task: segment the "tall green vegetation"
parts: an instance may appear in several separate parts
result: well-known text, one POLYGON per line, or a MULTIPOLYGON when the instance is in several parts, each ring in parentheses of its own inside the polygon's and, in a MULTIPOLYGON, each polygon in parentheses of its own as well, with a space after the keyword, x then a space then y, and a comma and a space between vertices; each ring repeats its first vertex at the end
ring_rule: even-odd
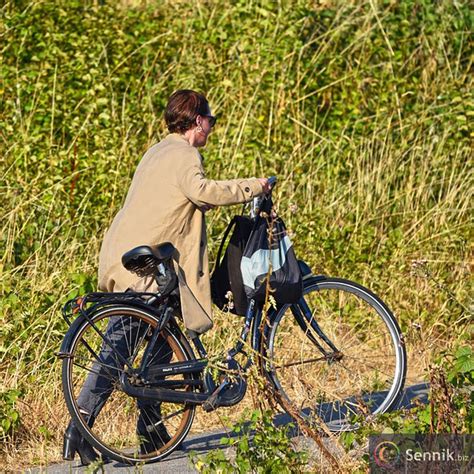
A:
MULTIPOLYGON (((6 463, 17 463, 16 451, 20 446, 24 463, 58 459, 57 445, 67 417, 61 399, 57 351, 66 327, 58 312, 66 296, 96 289, 97 255, 102 236, 123 201, 134 170, 145 149, 165 135, 162 113, 168 96, 179 87, 205 91, 220 122, 203 154, 209 178, 278 175, 277 204, 293 234, 298 255, 309 263, 315 271, 359 280, 381 295, 398 316, 406 336, 410 358, 409 383, 423 379, 428 364, 439 351, 463 342, 469 333, 469 243, 472 236, 472 129, 472 12, 467 1, 280 1, 186 2, 166 0, 153 2, 27 1, 8 1, 0 10, 1 81, 0 86, 1 232, 0 367, 3 447, 6 463)), ((235 208, 214 210, 208 214, 211 256, 215 254, 218 237, 235 208)), ((207 338, 211 347, 218 347, 236 324, 216 313, 217 327, 207 338)))

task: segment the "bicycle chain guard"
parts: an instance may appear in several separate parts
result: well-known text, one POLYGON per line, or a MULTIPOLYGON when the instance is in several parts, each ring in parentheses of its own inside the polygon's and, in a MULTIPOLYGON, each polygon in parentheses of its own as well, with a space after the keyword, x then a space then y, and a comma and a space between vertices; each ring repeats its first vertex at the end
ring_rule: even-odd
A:
POLYGON ((212 411, 219 407, 225 407, 232 406, 240 402, 245 395, 247 387, 247 382, 241 374, 243 370, 234 358, 227 361, 228 370, 234 373, 229 374, 223 370, 219 377, 221 379, 221 383, 216 389, 202 405, 203 409, 207 412, 212 411))

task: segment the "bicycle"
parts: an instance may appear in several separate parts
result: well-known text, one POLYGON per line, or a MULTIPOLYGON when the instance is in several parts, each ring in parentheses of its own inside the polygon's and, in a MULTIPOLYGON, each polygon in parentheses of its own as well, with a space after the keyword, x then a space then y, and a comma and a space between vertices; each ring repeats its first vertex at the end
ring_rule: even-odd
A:
MULTIPOLYGON (((132 464, 158 461, 174 451, 189 433, 197 405, 207 411, 240 403, 246 392, 246 375, 251 365, 257 363, 272 387, 310 423, 321 418, 331 431, 338 432, 357 429, 360 419, 388 411, 396 405, 402 393, 407 367, 404 341, 395 317, 383 301, 366 288, 348 280, 313 274, 306 263, 299 261, 303 279, 303 296, 294 304, 271 308, 267 315, 268 324, 262 324, 262 306, 250 299, 239 339, 216 370, 208 370, 209 360, 206 350, 199 337, 188 340, 175 318, 179 315, 179 298, 176 275, 171 261, 174 248, 169 242, 154 247, 142 246, 127 252, 121 259, 126 268, 140 275, 155 274, 160 293, 92 293, 67 301, 62 314, 70 326, 61 346, 63 392, 70 415, 87 441, 108 458, 132 464), (103 380, 104 392, 96 413, 85 412, 77 401, 88 376, 103 380), (115 340, 118 333, 127 346, 119 348, 115 340), (244 358, 242 364, 235 360, 237 356, 244 358)), ((250 216, 255 217, 259 200, 253 200, 250 216)))

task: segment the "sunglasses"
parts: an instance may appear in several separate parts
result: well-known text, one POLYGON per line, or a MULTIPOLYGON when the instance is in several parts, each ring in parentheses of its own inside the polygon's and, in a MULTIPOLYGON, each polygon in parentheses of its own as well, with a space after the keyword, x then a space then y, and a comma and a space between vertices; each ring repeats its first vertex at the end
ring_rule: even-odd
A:
POLYGON ((209 114, 201 115, 208 118, 210 127, 213 128, 215 126, 217 119, 217 117, 209 114))

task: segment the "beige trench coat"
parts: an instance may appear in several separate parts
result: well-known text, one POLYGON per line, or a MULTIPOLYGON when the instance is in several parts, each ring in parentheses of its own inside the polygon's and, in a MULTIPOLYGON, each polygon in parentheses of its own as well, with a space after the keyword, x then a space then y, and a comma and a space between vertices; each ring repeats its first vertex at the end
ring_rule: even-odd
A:
POLYGON ((121 264, 121 258, 124 253, 139 245, 154 245, 170 241, 177 249, 176 263, 177 267, 182 311, 186 328, 200 334, 212 327, 210 283, 209 275, 205 215, 199 208, 205 204, 228 205, 246 202, 262 192, 262 186, 257 178, 220 181, 206 180, 199 152, 180 134, 172 133, 150 148, 143 157, 136 170, 123 207, 115 217, 103 240, 99 258, 99 289, 108 292, 120 292, 130 288, 139 291, 156 291, 156 284, 152 277, 143 279, 127 271, 121 264))

